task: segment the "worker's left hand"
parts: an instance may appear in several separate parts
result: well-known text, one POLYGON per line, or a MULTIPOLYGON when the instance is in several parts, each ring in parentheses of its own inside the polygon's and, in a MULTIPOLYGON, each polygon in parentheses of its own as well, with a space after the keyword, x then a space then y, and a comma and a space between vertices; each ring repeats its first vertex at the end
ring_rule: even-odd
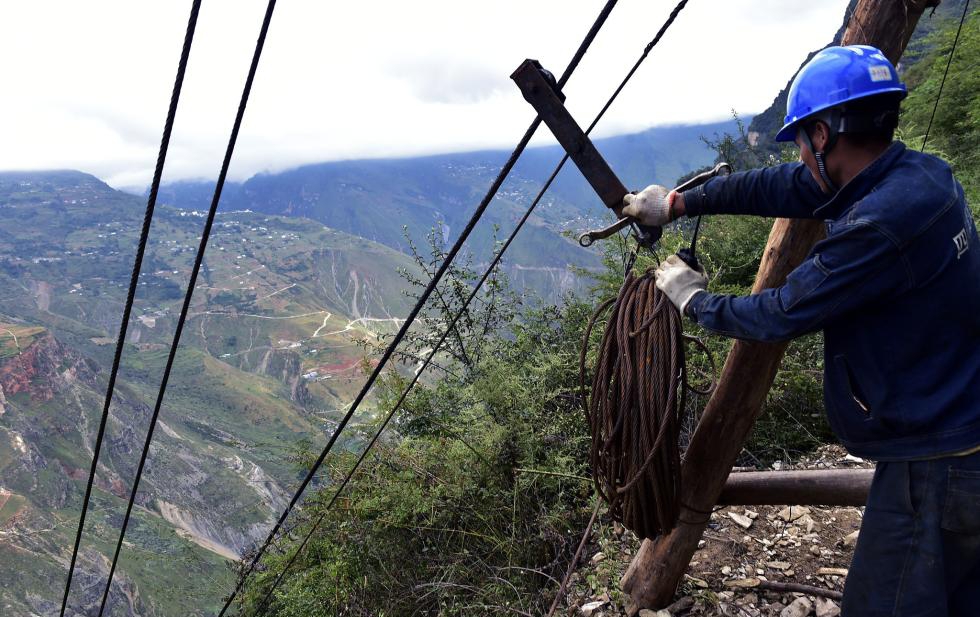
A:
POLYGON ((622 214, 633 218, 643 225, 658 227, 662 227, 671 221, 670 197, 670 190, 660 185, 650 185, 638 193, 625 195, 623 201, 622 214))
POLYGON ((672 255, 659 265, 655 273, 656 285, 671 301, 679 310, 683 314, 688 303, 698 292, 707 290, 707 276, 702 269, 696 270, 690 267, 678 255, 672 255))

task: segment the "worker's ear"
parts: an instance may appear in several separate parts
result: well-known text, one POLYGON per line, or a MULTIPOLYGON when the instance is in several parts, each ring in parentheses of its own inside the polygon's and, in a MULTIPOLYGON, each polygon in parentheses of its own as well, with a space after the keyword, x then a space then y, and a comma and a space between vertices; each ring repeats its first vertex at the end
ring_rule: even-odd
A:
POLYGON ((829 128, 827 124, 820 119, 811 125, 809 135, 815 152, 823 152, 829 142, 829 128))

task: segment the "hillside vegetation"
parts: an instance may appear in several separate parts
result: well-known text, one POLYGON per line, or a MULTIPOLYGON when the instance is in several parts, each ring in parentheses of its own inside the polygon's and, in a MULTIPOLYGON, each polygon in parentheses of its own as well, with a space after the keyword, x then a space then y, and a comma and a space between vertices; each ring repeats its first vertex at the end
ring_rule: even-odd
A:
POLYGON ((977 69, 977 60, 980 56, 980 8, 973 8, 964 23, 942 92, 942 97, 936 107, 940 84, 952 49, 958 19, 963 7, 960 2, 960 10, 946 18, 942 26, 934 26, 930 34, 921 41, 917 61, 908 68, 903 77, 912 91, 903 105, 902 136, 910 147, 921 148, 934 108, 935 115, 925 148, 941 156, 951 163, 957 178, 963 185, 969 202, 975 214, 980 213, 980 105, 980 73, 977 69))
MULTIPOLYGON (((311 498, 290 537, 282 540, 265 562, 266 568, 251 577, 240 605, 245 614, 284 617, 343 615, 538 615, 546 613, 594 503, 587 464, 588 440, 578 386, 578 349, 592 306, 613 295, 622 279, 621 247, 609 246, 591 294, 553 306, 529 310, 498 292, 496 309, 516 318, 491 336, 471 327, 460 333, 465 349, 481 350, 478 361, 452 366, 433 383, 416 388, 396 418, 395 428, 378 446, 332 509, 326 509, 335 487, 326 487, 311 498), (295 554, 295 562, 273 593, 272 584, 295 554), (311 542, 299 553, 299 539, 311 532, 311 542)), ((740 464, 761 467, 795 458, 833 440, 824 419, 821 394, 822 340, 817 334, 792 343, 740 464)), ((976 12, 964 31, 930 138, 930 148, 942 152, 954 166, 976 212, 978 183, 975 138, 980 127, 980 90, 972 64, 980 54, 976 12)), ((705 221, 699 247, 715 291, 748 294, 772 221, 714 217, 705 221)), ((903 115, 903 136, 912 148, 920 145, 924 114, 930 113, 956 23, 931 23, 918 56, 905 73, 912 92, 903 115)), ((793 152, 756 149, 743 132, 708 140, 727 157, 751 166, 795 157, 793 152)), ((352 453, 328 459, 329 477, 338 482, 355 462, 352 453)), ((697 331, 720 360, 732 342, 697 331)), ((389 405, 405 382, 394 375, 386 383, 384 403, 389 405)), ((663 242, 663 254, 680 247, 684 230, 674 229, 663 242)), ((694 396, 684 414, 690 427, 705 400, 694 396)), ((585 583, 597 595, 611 584, 584 573, 585 583)), ((695 352, 688 357, 696 370, 709 371, 708 358, 695 352)), ((637 267, 651 266, 653 257, 643 256, 637 267)))
MULTIPOLYGON (((192 615, 213 613, 233 574, 225 565, 260 540, 298 481, 291 456, 297 443, 320 444, 333 429, 365 378, 365 354, 398 326, 414 300, 411 283, 431 275, 434 258, 459 232, 505 154, 500 152, 477 152, 391 161, 353 161, 312 166, 230 187, 214 225, 153 443, 108 605, 113 615, 192 615), (425 246, 432 227, 433 255, 417 256, 411 246, 425 246), (182 585, 183 571, 200 574, 182 585)), ((47 614, 55 610, 91 459, 145 201, 78 171, 0 172, 0 326, 0 607, 14 615, 47 614)), ((125 347, 69 607, 82 613, 97 605, 167 355, 213 185, 192 182, 166 187, 156 210, 125 347)), ((550 301, 587 280, 575 268, 598 269, 600 260, 561 232, 591 227, 606 212, 570 165, 505 262, 517 289, 538 289, 550 301)), ((693 127, 674 127, 602 140, 604 151, 629 177, 643 160, 660 176, 705 163, 712 156, 693 127), (670 158, 659 135, 676 137, 670 158)), ((501 227, 508 228, 560 156, 556 148, 532 148, 462 254, 476 268, 477 255, 489 255, 501 227)), ((357 424, 374 416, 377 398, 371 393, 338 446, 352 449, 365 441, 357 424)), ((415 327, 420 345, 444 316, 437 311, 425 314, 415 327)), ((440 297, 458 307, 467 282, 441 290, 440 297)), ((408 375, 418 358, 401 353, 399 370, 408 375)), ((482 333, 498 333, 503 323, 495 318, 482 333)), ((452 367, 452 355, 436 363, 452 367)))
MULTIPOLYGON (((228 189, 214 225, 153 443, 108 605, 112 615, 211 615, 234 576, 226 566, 261 539, 299 481, 291 457, 297 443, 319 444, 326 439, 365 379, 366 354, 399 326, 414 300, 411 284, 432 274, 432 256, 412 253, 430 237, 437 252, 454 240, 505 156, 503 152, 477 152, 388 161, 347 161, 264 175, 228 189), (183 571, 200 574, 184 585, 183 571)), ((14 615, 48 614, 56 608, 94 445, 145 200, 111 188, 90 174, 68 171, 0 172, 0 317, 0 611, 14 615)), ((97 605, 168 352, 213 184, 189 181, 166 187, 156 209, 125 347, 69 607, 83 613, 97 605)), ((575 268, 598 269, 600 259, 561 233, 593 226, 606 211, 570 165, 504 262, 516 289, 536 289, 551 302, 588 280, 575 268)), ((604 151, 630 178, 642 160, 659 177, 707 162, 712 155, 692 127, 670 127, 601 141, 604 151), (670 157, 661 136, 671 136, 670 157)), ((556 147, 531 149, 462 253, 465 260, 487 259, 501 228, 508 229, 560 157, 556 147)), ((354 448, 365 441, 357 423, 373 418, 377 397, 370 393, 338 449, 354 448)), ((438 311, 425 314, 415 326, 420 344, 443 317, 438 311)), ((458 306, 468 282, 439 291, 449 306, 458 306)), ((418 358, 401 353, 399 371, 409 375, 418 358)), ((451 368, 455 346, 435 363, 451 368)), ((502 322, 495 319, 483 332, 499 333, 502 322)))

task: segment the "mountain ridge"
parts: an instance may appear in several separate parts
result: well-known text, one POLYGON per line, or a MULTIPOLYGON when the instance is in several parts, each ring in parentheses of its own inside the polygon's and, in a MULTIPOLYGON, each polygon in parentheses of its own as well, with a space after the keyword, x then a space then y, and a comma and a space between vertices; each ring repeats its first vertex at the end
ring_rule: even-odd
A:
MULTIPOLYGON (((261 173, 223 190, 222 209, 246 210, 312 219, 339 230, 369 239, 407 253, 409 240, 422 247, 433 227, 440 228, 444 246, 453 241, 508 156, 504 150, 478 150, 466 152, 410 157, 348 160, 309 164, 275 173, 261 173)), ((569 264, 585 268, 598 268, 599 261, 595 251, 583 251, 562 233, 572 231, 579 232, 610 217, 578 170, 567 164, 511 248, 504 263, 510 275, 520 272, 510 265, 562 268, 569 264)), ((734 121, 705 124, 658 127, 635 133, 598 139, 594 143, 626 185, 637 189, 652 183, 672 185, 681 175, 708 164, 715 155, 700 138, 735 129, 734 121)), ((541 146, 527 149, 485 214, 485 222, 477 226, 467 246, 473 255, 490 255, 498 229, 505 235, 529 204, 563 154, 558 146, 541 146)), ((182 181, 161 187, 160 202, 181 204, 185 207, 202 207, 209 203, 214 181, 182 181)))

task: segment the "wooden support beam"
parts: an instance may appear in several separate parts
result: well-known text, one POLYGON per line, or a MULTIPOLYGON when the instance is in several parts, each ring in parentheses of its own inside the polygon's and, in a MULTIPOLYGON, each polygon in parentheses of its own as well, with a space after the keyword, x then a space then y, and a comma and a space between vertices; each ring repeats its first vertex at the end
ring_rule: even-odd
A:
POLYGON ((718 505, 812 505, 835 506, 863 506, 866 502, 874 472, 874 469, 834 469, 827 470, 742 472, 730 474, 717 501, 718 505))
MULTIPOLYGON (((774 378, 786 347, 785 343, 771 344, 737 341, 727 358, 717 387, 708 403, 685 456, 682 472, 681 502, 693 510, 681 513, 683 519, 700 520, 698 512, 708 511, 716 504, 730 470, 761 409, 774 378)), ((622 588, 631 596, 631 613, 647 607, 660 608, 669 604, 702 535, 704 525, 681 524, 668 534, 654 541, 645 540, 621 581, 622 588)), ((897 63, 923 11, 938 4, 938 0, 859 0, 845 29, 841 44, 869 44, 880 48, 893 63, 897 63)), ((787 276, 805 257, 813 245, 823 234, 823 224, 819 221, 778 219, 773 225, 752 292, 781 285, 787 276)))

